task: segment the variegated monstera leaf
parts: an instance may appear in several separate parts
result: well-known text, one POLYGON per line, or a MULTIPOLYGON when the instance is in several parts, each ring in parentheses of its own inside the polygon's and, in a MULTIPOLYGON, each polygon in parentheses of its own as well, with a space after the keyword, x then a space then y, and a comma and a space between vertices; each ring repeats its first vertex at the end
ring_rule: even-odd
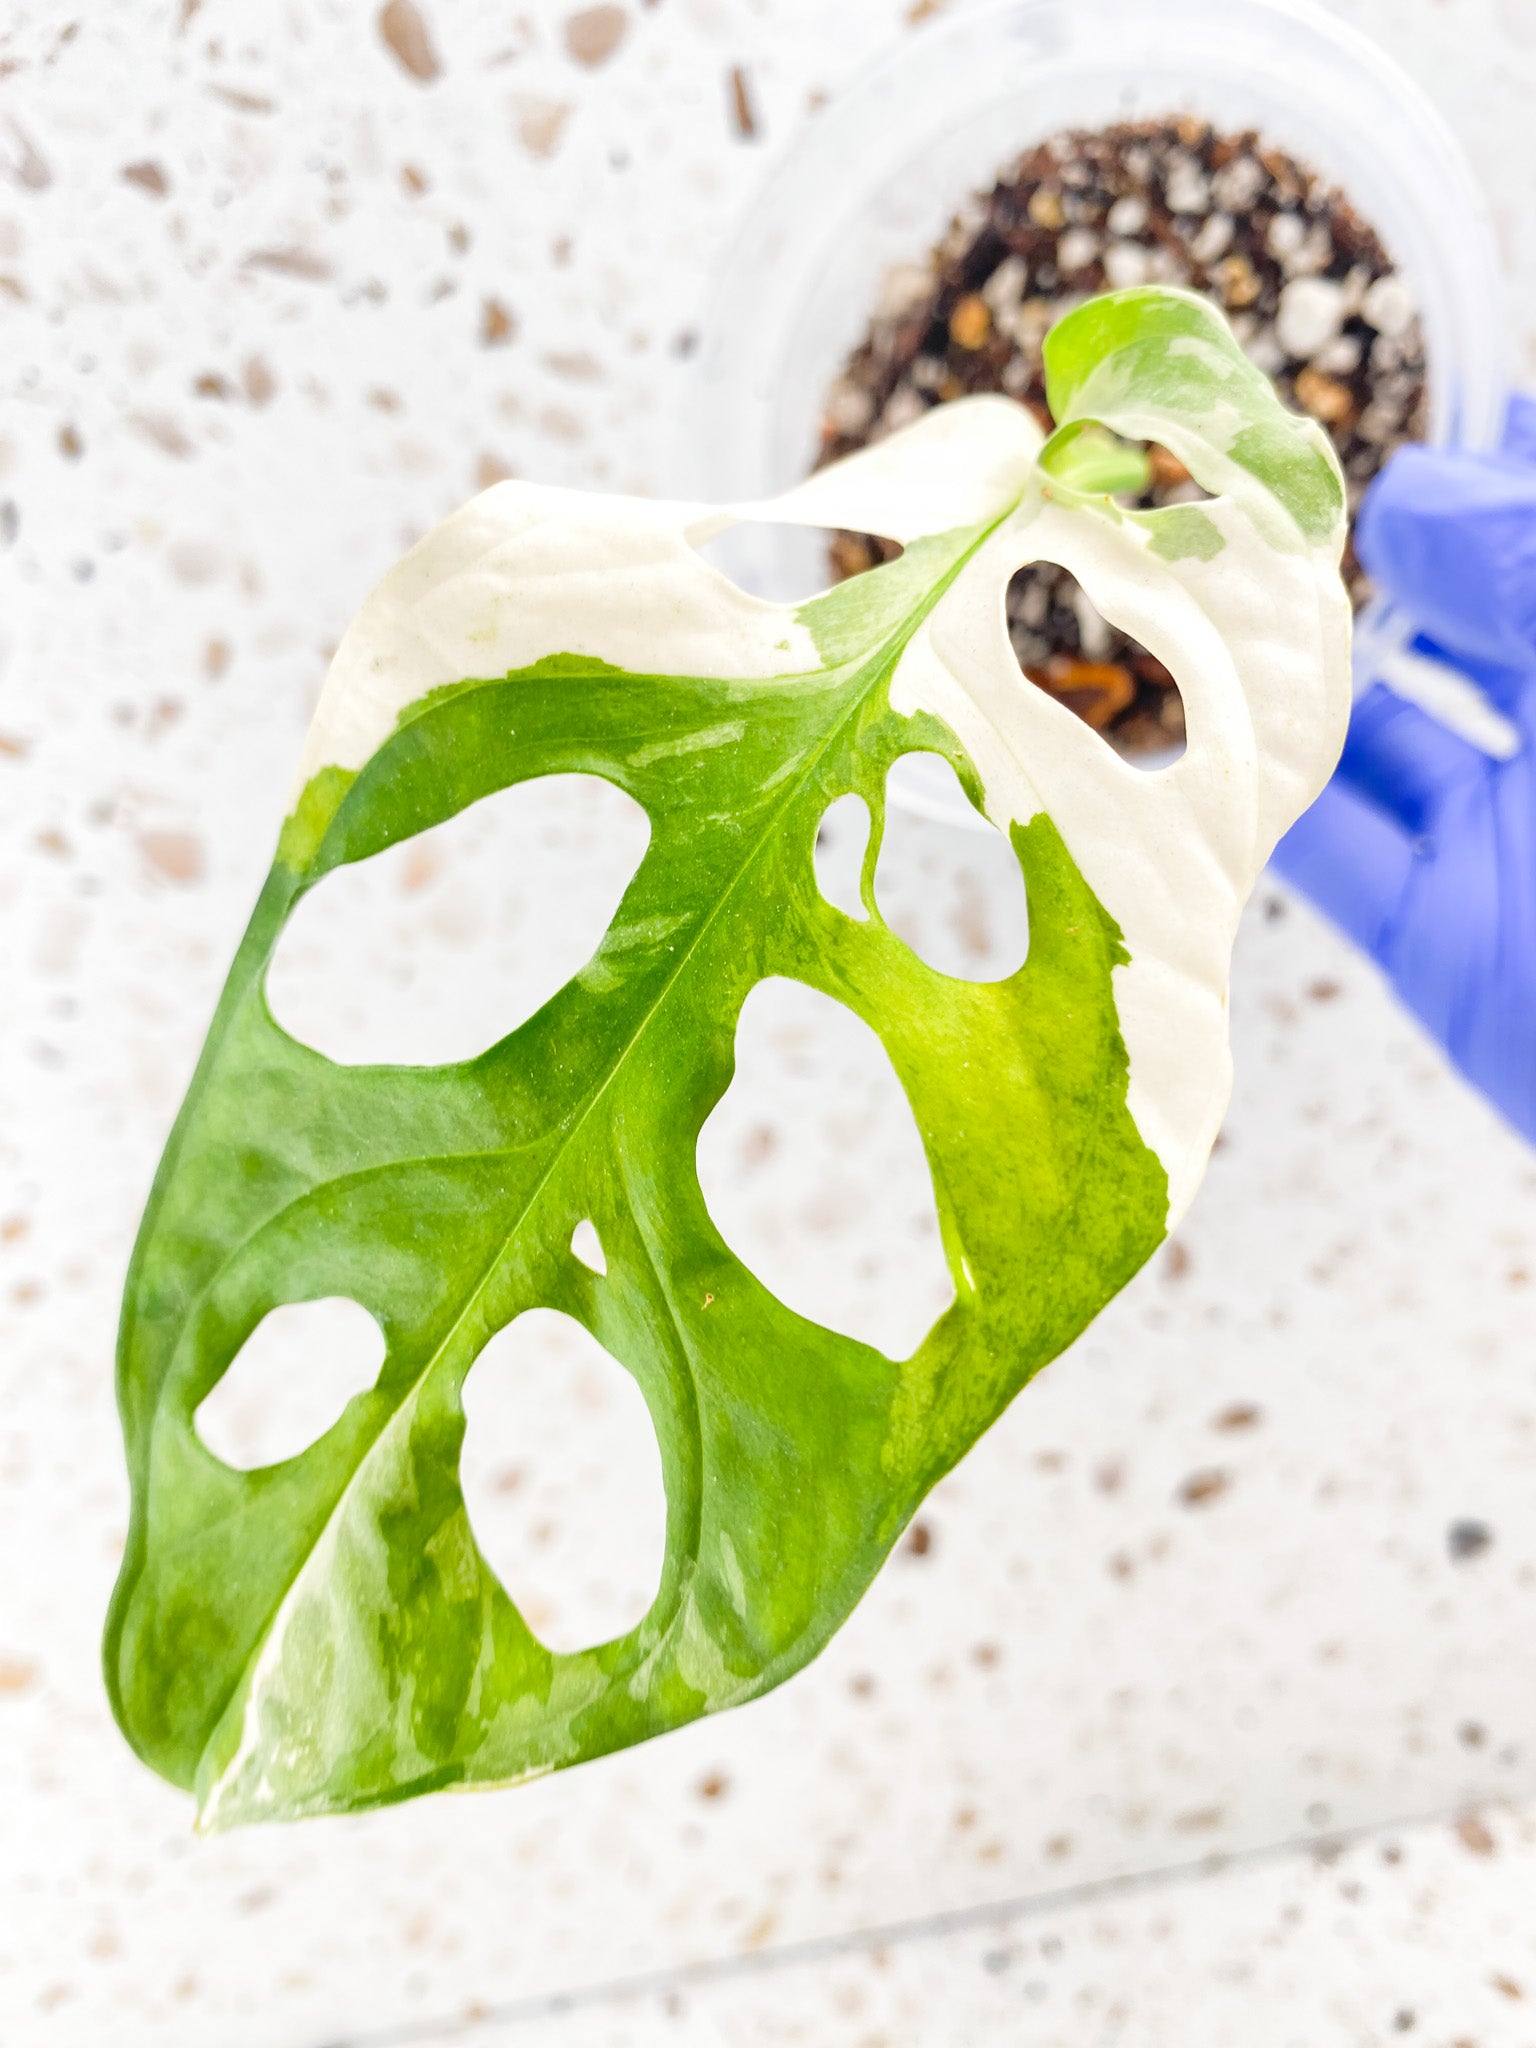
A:
POLYGON ((1137 290, 1083 306, 1049 340, 1053 440, 1007 399, 959 401, 769 503, 718 511, 501 483, 418 544, 371 596, 337 653, 305 751, 297 798, 154 1186, 127 1284, 119 1378, 134 1514, 105 1644, 109 1690, 130 1742, 164 1776, 195 1791, 204 1825, 366 1807, 449 1784, 505 1783, 595 1756, 764 1692, 807 1662, 851 1611, 924 1494, 1144 1262, 1192 1198, 1229 1095, 1226 987, 1238 913, 1276 838, 1323 784, 1341 742, 1348 692, 1341 477, 1319 429, 1285 412, 1214 311, 1186 295, 1137 290), (649 813, 650 845, 594 958, 533 1017, 478 1059, 441 1067, 340 1067, 285 1035, 267 1009, 263 979, 285 921, 315 883, 511 784, 567 770, 607 777, 649 813), (898 1360, 792 1313, 725 1246, 699 1192, 697 1135, 732 1077, 734 1031, 746 994, 765 976, 792 976, 848 1006, 878 1032, 911 1103, 930 1169, 956 1298, 911 1356, 898 1360), (490 1336, 535 1304, 575 1316, 639 1382, 659 1439, 668 1504, 665 1570, 650 1612, 631 1633, 573 1655, 537 1640, 477 1550, 458 1481, 465 1379, 490 1336), (937 751, 1017 852, 1029 903, 1029 957, 1008 980, 974 985, 928 968, 881 922, 872 887, 888 769, 908 750, 937 751), (1003 624, 1008 578, 1031 559, 1065 564, 1100 608, 1174 672, 1187 710, 1188 751, 1161 772, 1140 771, 1019 674, 1003 624), (249 1473, 219 1463, 194 1432, 194 1412, 275 1305, 350 1295, 378 1319, 388 1350, 376 1382, 301 1456, 249 1473), (796 608, 752 599, 703 561, 694 544, 742 517, 881 532, 904 544, 900 558, 796 608), (861 921, 818 893, 812 847, 828 805, 852 791, 872 812, 861 921), (1122 510, 1126 440, 1165 443, 1213 496, 1160 512, 1122 510), (594 1274, 570 1250, 578 1222, 595 1222, 608 1270, 594 1274))

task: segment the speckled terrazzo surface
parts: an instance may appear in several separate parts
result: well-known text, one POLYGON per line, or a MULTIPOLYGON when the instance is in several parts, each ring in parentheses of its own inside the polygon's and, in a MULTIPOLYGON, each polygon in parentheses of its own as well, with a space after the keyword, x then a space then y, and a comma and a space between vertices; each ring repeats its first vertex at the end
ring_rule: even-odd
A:
MULTIPOLYGON (((0 2042, 308 2048, 341 2041, 1220 2044, 1528 2044, 1536 2026, 1536 1590, 1535 1163, 1448 1077, 1357 961, 1273 889, 1260 892, 1237 963, 1238 1096, 1207 1187, 1177 1242, 945 1485, 854 1621, 814 1669, 754 1708, 553 1782, 349 1821, 197 1842, 185 1804, 136 1766, 111 1729, 96 1670, 98 1629, 127 1513, 109 1374, 116 1297, 140 1201, 270 847, 325 656, 370 583, 414 536, 494 475, 643 490, 671 487, 703 292, 737 211, 820 97, 906 25, 892 0, 674 0, 584 10, 420 1, 425 44, 364 5, 10 7, 0 38, 0 1472, 0 2042), (745 1956, 762 1966, 552 2009, 543 1999, 745 1956), (1301 1847, 1199 1876, 1190 1867, 1290 1840, 1301 1847)), ((770 1001, 750 1042, 753 1087, 711 1127, 710 1189, 726 1229, 754 1233, 781 1292, 848 1326, 902 1331, 932 1308, 932 1239, 891 1094, 847 1040, 770 1001)), ((295 951, 293 1001, 318 1000, 340 957, 361 1031, 402 1004, 427 1035, 504 994, 572 917, 605 900, 623 829, 576 792, 508 822, 491 892, 483 843, 457 843, 383 878, 351 950, 295 951)), ((485 1411, 485 1511, 550 1614, 627 1599, 627 1547, 652 1508, 613 1383, 577 1372, 538 1422, 538 1471, 485 1411)), ((1536 230, 1530 208, 1536 15, 1526 0, 1374 0, 1342 11, 1389 42, 1456 124, 1493 195, 1513 280, 1522 374, 1536 376, 1536 230)), ((1008 943, 1007 903, 986 849, 909 820, 892 855, 889 912, 933 956, 983 970, 1008 943)))

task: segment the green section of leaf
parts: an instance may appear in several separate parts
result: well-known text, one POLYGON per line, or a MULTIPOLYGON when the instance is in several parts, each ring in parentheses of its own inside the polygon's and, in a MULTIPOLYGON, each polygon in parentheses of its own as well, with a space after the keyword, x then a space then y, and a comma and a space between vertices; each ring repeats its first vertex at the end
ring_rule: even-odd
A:
POLYGON ((277 860, 293 872, 298 873, 308 868, 338 808, 355 778, 353 772, 330 766, 315 775, 306 785, 294 810, 284 824, 277 851, 277 860))
POLYGON ((855 1601, 922 1494, 1144 1259, 1163 1233, 1164 1179, 1130 1122, 1110 978, 1119 943, 1043 816, 1016 833, 1032 910, 1030 960, 1010 983, 974 986, 932 973, 880 924, 849 921, 819 899, 810 859, 822 811, 849 788, 878 805, 888 764, 917 740, 955 752, 951 737, 894 716, 885 689, 904 632, 838 669, 757 687, 629 675, 570 659, 436 693, 357 776, 303 869, 278 872, 250 928, 145 1229, 124 1330, 124 1385, 142 1395, 127 1419, 141 1505, 108 1649, 119 1714, 155 1767, 208 1795, 241 1744, 252 1675, 263 1659, 256 1745, 218 1800, 217 1818, 354 1806, 455 1779, 503 1779, 601 1752, 763 1689, 810 1657, 855 1601), (653 819, 652 845, 592 965, 520 1031, 467 1068, 339 1070, 288 1040, 266 1015, 260 976, 286 915, 309 880, 518 779, 576 769, 605 775, 639 799, 653 819), (932 1167, 961 1298, 912 1359, 900 1364, 789 1314, 727 1250, 702 1203, 693 1159, 698 1130, 730 1080, 735 1016, 756 979, 791 975, 846 1003, 879 1031, 912 1103, 932 1167), (637 1376, 657 1427, 670 1505, 667 1568, 655 1609, 634 1635, 576 1658, 553 1657, 534 1641, 474 1550, 455 1477, 463 1378, 489 1334, 534 1304, 572 1313, 637 1376), (390 1349, 378 1384, 302 1457, 261 1474, 230 1473, 191 1434, 191 1414, 265 1311, 281 1300, 350 1293, 379 1319, 390 1349), (596 1223, 609 1273, 593 1277, 568 1250, 581 1218, 596 1223))
MULTIPOLYGON (((607 536, 618 634, 660 587, 653 628, 741 655, 729 674, 649 673, 570 651, 433 687, 401 681, 418 649, 492 644, 502 601, 563 603, 574 640, 591 621, 593 522, 559 555, 562 509, 469 510, 422 545, 368 612, 356 693, 335 725, 358 768, 320 767, 289 820, 155 1183, 128 1279, 118 1370, 134 1512, 104 1649, 113 1709, 141 1756, 198 1796, 205 1825, 374 1806, 444 1785, 510 1781, 604 1753, 758 1694, 806 1663, 853 1607, 922 1496, 1134 1272, 1165 1234, 1170 1181, 1138 1129, 1114 977, 1135 972, 1118 926, 1013 767, 1030 732, 1061 748, 1102 743, 1041 719, 998 634, 999 674, 970 700, 994 787, 943 719, 892 707, 905 656, 939 661, 928 626, 949 602, 970 618, 1000 529, 1010 546, 1040 514, 1089 522, 1187 602, 1120 508, 1081 487, 1119 473, 1117 445, 1098 431, 1057 437, 1066 480, 1035 477, 1007 504, 959 479, 944 425, 927 439, 885 443, 863 472, 904 508, 903 556, 788 613, 725 605, 719 582, 647 515, 615 513, 607 536), (263 999, 265 969, 295 903, 322 878, 519 781, 571 771, 605 776, 649 813, 650 845, 595 956, 538 1013, 476 1060, 437 1068, 338 1067, 283 1034, 263 999), (730 1252, 706 1210, 695 1165, 698 1132, 731 1081, 735 1027, 749 990, 770 975, 797 979, 848 1006, 878 1033, 911 1104, 930 1170, 956 1299, 910 1358, 898 1361, 793 1314, 730 1252), (636 1378, 657 1432, 668 1501, 666 1568, 650 1614, 623 1638, 566 1656, 539 1643, 478 1553, 457 1482, 465 1379, 489 1337, 535 1305, 572 1315, 636 1378), (973 984, 930 970, 884 925, 871 890, 891 763, 914 748, 940 752, 1010 834, 1029 895, 1029 956, 1007 980, 973 984), (252 1473, 227 1469, 196 1438, 193 1414, 271 1308, 338 1294, 363 1304, 387 1340, 380 1377, 298 1458, 252 1473), (812 850, 828 805, 852 792, 871 812, 862 919, 846 917, 817 891, 812 850), (970 524, 913 532, 914 476, 946 506, 975 505, 970 524), (595 1225, 608 1270, 597 1274, 571 1251, 579 1222, 595 1225), (765 646, 797 654, 794 674, 754 671, 765 646), (502 567, 535 534, 537 571, 502 567), (376 722, 386 689, 405 707, 389 731, 376 722)), ((1117 428, 1202 396, 1136 344, 1138 321, 1099 326, 1074 315, 1056 352, 1086 393, 1124 400, 1117 428)), ((1186 411, 1158 437, 1196 439, 1210 423, 1186 411)), ((1200 528, 1154 529, 1201 559, 1200 528)), ((1212 342, 1240 378, 1242 357, 1219 324, 1212 342)), ((970 414, 984 440, 1010 415, 970 414)), ((1221 1042, 1221 989, 1203 999, 1221 1042)))
POLYGON ((1145 516, 1143 523, 1151 530, 1151 551, 1166 561, 1195 560, 1208 561, 1214 559, 1226 545, 1220 530, 1210 516, 1195 506, 1171 506, 1145 516))

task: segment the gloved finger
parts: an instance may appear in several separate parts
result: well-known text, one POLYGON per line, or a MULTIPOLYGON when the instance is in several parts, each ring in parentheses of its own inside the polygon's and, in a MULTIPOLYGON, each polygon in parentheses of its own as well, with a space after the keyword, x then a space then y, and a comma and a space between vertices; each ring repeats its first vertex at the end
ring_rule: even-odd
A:
POLYGON ((1375 683, 1355 704, 1335 779, 1382 808, 1407 834, 1416 837, 1431 833, 1437 807, 1450 791, 1487 772, 1487 755, 1383 683, 1375 683))
POLYGON ((1510 395, 1499 453, 1507 459, 1536 465, 1536 398, 1524 393, 1516 392, 1510 395))
POLYGON ((1369 574, 1431 637, 1457 656, 1523 669, 1536 661, 1536 467, 1515 459, 1410 446, 1398 449, 1367 492, 1355 528, 1356 548, 1369 574))
POLYGON ((1536 733, 1536 661, 1529 660, 1518 666, 1486 661, 1464 654, 1453 654, 1422 632, 1410 642, 1410 650, 1455 668, 1505 717, 1526 734, 1536 733))
POLYGON ((1367 954, 1379 958, 1400 908, 1414 861, 1410 840, 1377 806, 1334 780, 1279 843, 1271 863, 1367 954))

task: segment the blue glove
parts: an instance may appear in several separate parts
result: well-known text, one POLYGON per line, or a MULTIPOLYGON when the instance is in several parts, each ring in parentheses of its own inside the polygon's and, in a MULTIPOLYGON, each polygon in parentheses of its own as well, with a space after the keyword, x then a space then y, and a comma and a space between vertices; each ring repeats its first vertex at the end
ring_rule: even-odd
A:
POLYGON ((1367 494, 1356 529, 1357 551, 1379 588, 1423 629, 1415 647, 1459 668, 1511 725, 1519 745, 1511 758, 1496 760, 1378 680, 1356 701, 1340 766, 1321 798, 1279 845, 1274 864, 1384 970, 1399 995, 1467 1077, 1529 1140, 1536 1144, 1536 402, 1516 399, 1501 453, 1489 457, 1411 447, 1395 455, 1367 494))

